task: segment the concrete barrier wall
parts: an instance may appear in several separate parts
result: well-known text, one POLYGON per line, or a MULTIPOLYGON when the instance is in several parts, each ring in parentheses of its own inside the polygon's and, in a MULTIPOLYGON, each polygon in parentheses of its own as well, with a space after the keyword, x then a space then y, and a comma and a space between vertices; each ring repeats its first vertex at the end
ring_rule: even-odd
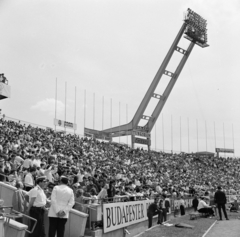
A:
POLYGON ((14 193, 16 189, 15 187, 9 185, 2 182, 0 182, 0 199, 3 199, 4 201, 4 206, 12 206, 12 198, 14 193))
MULTIPOLYGON (((72 209, 69 214, 69 218, 66 224, 65 229, 65 237, 79 237, 84 235, 83 232, 85 228, 86 224, 86 219, 84 215, 85 213, 80 212, 76 210, 72 209)), ((4 206, 12 206, 12 197, 14 192, 16 188, 1 182, 0 183, 0 199, 4 199, 4 206)), ((124 228, 123 228, 107 233, 103 233, 103 229, 99 229, 94 231, 90 231, 89 234, 90 235, 98 237, 121 237, 125 236, 124 232, 124 228)), ((144 231, 148 228, 148 220, 128 226, 127 229, 130 233, 130 235, 125 235, 130 237, 138 234, 144 231)), ((102 205, 96 205, 94 209, 90 213, 92 221, 97 221, 101 218, 102 214, 102 205)), ((48 236, 48 229, 49 223, 48 218, 48 214, 49 213, 45 212, 45 229, 46 237, 48 236)), ((171 212, 171 214, 168 214, 168 219, 174 218, 174 212, 171 212)), ((186 215, 190 211, 192 211, 192 208, 186 208, 186 215)), ((157 221, 157 216, 153 220, 153 225, 155 225, 157 221)), ((189 207, 191 204, 189 201, 189 207)), ((176 200, 173 201, 176 202, 176 200)))
MULTIPOLYGON (((65 237, 77 237, 84 236, 84 232, 86 224, 87 217, 88 215, 73 209, 71 211, 70 209, 69 217, 65 227, 65 237)), ((4 199, 4 206, 12 206, 12 202, 13 194, 16 190, 16 188, 10 185, 0 182, 0 199, 4 199)), ((48 236, 48 231, 49 223, 48 216, 48 212, 46 211, 44 215, 44 220, 46 237, 48 236)))

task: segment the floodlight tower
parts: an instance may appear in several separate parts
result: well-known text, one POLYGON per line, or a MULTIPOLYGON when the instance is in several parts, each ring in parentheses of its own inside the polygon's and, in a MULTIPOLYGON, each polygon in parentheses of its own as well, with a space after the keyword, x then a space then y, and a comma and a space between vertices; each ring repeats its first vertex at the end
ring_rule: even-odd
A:
POLYGON ((132 120, 130 123, 112 128, 101 131, 110 135, 110 137, 115 137, 127 135, 131 135, 132 139, 132 147, 134 147, 134 143, 138 143, 147 145, 149 150, 151 145, 151 131, 167 100, 182 70, 188 58, 191 53, 194 46, 196 44, 203 48, 209 46, 207 43, 207 21, 195 12, 188 8, 184 18, 184 22, 174 41, 160 67, 150 86, 145 95, 132 120), (183 56, 180 62, 175 71, 176 72, 171 72, 166 69, 169 62, 172 56, 175 51, 176 51, 184 55, 183 56), (164 75, 170 76, 170 80, 164 91, 162 95, 155 93, 156 88, 163 74, 164 75), (152 97, 159 100, 151 116, 143 115, 152 97), (179 47, 178 44, 184 33, 186 35, 183 37, 191 41, 191 42, 186 50, 179 47), (141 119, 147 120, 147 123, 143 126, 138 126, 141 119), (146 137, 144 138, 138 138, 140 137, 146 137))

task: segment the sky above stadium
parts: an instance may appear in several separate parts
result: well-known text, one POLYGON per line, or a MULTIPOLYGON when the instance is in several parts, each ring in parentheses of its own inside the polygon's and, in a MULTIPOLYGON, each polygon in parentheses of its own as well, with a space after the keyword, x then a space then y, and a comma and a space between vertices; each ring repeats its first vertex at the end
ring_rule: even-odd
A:
MULTIPOLYGON (((53 121, 55 114, 55 94, 57 77, 57 119, 65 120, 65 99, 66 97, 66 121, 74 122, 75 94, 76 87, 76 112, 77 134, 83 134, 84 118, 84 91, 86 91, 86 112, 85 127, 102 130, 110 127, 112 114, 112 127, 131 120, 180 28, 183 22, 183 14, 189 7, 208 21, 208 40, 210 47, 203 49, 196 45, 174 87, 152 132, 152 149, 168 151, 206 151, 214 152, 215 148, 235 148, 235 155, 240 156, 240 107, 239 84, 240 0, 210 0, 94 0, 41 0, 37 1, 27 0, 0 0, 0 29, 1 33, 0 46, 0 72, 5 74, 11 87, 11 98, 0 101, 0 107, 6 116, 54 128, 53 121), (67 81, 67 95, 65 98, 65 87, 67 81), (112 113, 109 106, 112 99, 112 113), (92 99, 95 92, 95 105, 92 99)), ((176 52, 166 70, 174 72, 182 55, 176 52)), ((155 93, 161 94, 170 78, 163 76, 155 93)), ((148 107, 144 114, 150 116, 156 103, 154 100, 148 107)), ((183 38, 178 46, 187 49, 189 41, 183 38)), ((119 142, 130 143, 129 139, 121 138, 119 142)))

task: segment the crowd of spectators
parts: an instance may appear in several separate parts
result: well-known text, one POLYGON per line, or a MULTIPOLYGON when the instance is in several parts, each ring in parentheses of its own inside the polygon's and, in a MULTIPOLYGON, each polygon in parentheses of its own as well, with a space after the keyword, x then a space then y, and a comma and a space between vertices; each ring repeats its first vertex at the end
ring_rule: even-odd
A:
POLYGON ((49 190, 58 183, 59 177, 63 175, 68 177, 70 181, 69 185, 74 190, 76 203, 84 203, 83 200, 90 200, 94 203, 100 200, 108 201, 133 200, 149 197, 158 194, 164 194, 175 198, 185 196, 192 196, 197 193, 200 194, 210 190, 215 190, 220 183, 226 193, 236 194, 239 189, 239 179, 240 159, 229 158, 203 157, 200 158, 193 154, 170 154, 162 152, 148 151, 141 149, 132 149, 125 145, 109 142, 104 142, 89 138, 57 132, 51 129, 46 129, 38 128, 3 119, 0 119, 0 181, 4 181, 9 183, 14 186, 22 182, 25 190, 30 190, 34 185, 34 180, 39 176, 45 175, 49 182, 48 186, 49 190))

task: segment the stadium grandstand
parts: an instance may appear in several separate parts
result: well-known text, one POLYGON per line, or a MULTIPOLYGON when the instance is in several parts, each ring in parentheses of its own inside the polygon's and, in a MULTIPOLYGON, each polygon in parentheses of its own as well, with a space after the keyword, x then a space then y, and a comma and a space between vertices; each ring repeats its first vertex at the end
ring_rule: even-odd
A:
MULTIPOLYGON (((220 182, 227 194, 234 195, 238 195, 239 185, 239 178, 240 160, 232 158, 218 158, 211 155, 199 157, 198 154, 188 154, 184 153, 176 154, 170 154, 162 152, 148 151, 141 149, 133 149, 127 146, 115 143, 99 141, 93 138, 81 137, 75 134, 68 134, 56 132, 51 129, 46 129, 23 124, 2 118, 0 120, 1 133, 0 135, 1 169, 0 174, 1 182, 15 187, 20 184, 23 189, 26 189, 26 176, 31 168, 35 167, 34 179, 43 175, 47 176, 48 184, 45 190, 47 194, 51 194, 52 188, 59 183, 59 178, 63 175, 69 178, 69 185, 74 191, 76 203, 73 208, 81 212, 89 213, 94 206, 112 203, 148 200, 157 195, 165 195, 172 200, 177 200, 181 197, 187 198, 191 198, 196 194, 203 195, 207 192, 212 194, 220 182)), ((97 221, 88 220, 87 229, 92 229, 93 222, 102 227, 101 218, 97 221)))
MULTIPOLYGON (((5 236, 23 236, 43 237, 44 236, 53 237, 52 231, 53 225, 58 229, 57 236, 73 237, 86 236, 133 236, 151 227, 153 216, 149 217, 149 207, 157 200, 159 212, 157 223, 161 224, 181 213, 190 212, 194 206, 193 199, 202 198, 208 199, 209 205, 214 203, 214 195, 217 189, 222 189, 227 195, 227 203, 231 203, 240 198, 240 186, 239 181, 240 159, 229 157, 219 157, 219 152, 233 152, 232 149, 216 149, 217 154, 206 151, 193 153, 156 151, 151 148, 151 132, 169 96, 171 91, 195 44, 203 48, 207 47, 206 21, 190 9, 180 30, 169 51, 131 122, 127 124, 99 131, 84 127, 84 136, 66 132, 66 126, 76 130, 76 124, 54 118, 55 129, 25 122, 2 115, 0 119, 0 233, 5 228, 5 236), (171 58, 174 51, 181 53, 183 57, 175 72, 166 71, 167 65, 171 58), (62 184, 67 187, 62 194, 71 193, 73 198, 68 200, 66 205, 61 202, 56 205, 57 191, 62 184), (171 78, 163 94, 156 94, 155 90, 163 74, 171 78), (157 99, 158 103, 151 116, 143 114, 151 98, 157 99), (131 145, 113 142, 112 137, 119 137, 124 135, 131 135, 131 145), (183 34, 190 42, 187 50, 177 47, 178 43, 183 34), (136 148, 135 143, 146 145, 148 149, 136 148), (148 120, 144 126, 138 125, 141 119, 148 120), (65 127, 65 131, 57 131, 56 126, 65 127), (53 224, 56 219, 64 225, 53 224), (61 205, 66 207, 59 209, 61 205), (40 194, 41 198, 37 199, 40 194)), ((4 74, 0 74, 0 84, 2 88, 0 92, 0 99, 10 98, 10 87, 4 74)))

